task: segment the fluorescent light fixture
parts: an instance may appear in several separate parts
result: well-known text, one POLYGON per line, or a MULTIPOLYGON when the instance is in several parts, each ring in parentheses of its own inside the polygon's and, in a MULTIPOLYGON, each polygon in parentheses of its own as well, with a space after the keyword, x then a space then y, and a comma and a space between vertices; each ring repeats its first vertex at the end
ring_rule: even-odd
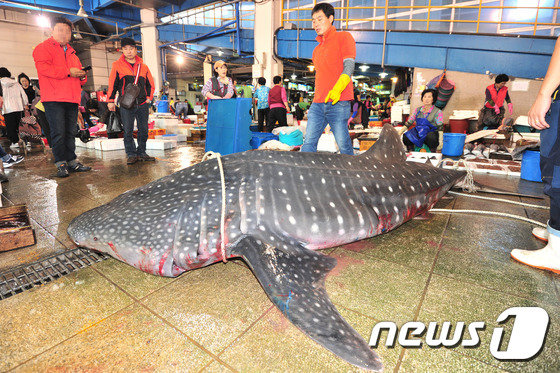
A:
POLYGON ((398 79, 398 78, 399 77, 395 76, 391 78, 391 80, 393 83, 397 83, 398 79))
POLYGON ((307 66, 310 72, 313 72, 315 68, 316 67, 312 64, 307 66))
POLYGON ((379 73, 379 75, 383 80, 386 76, 387 78, 388 73, 384 72, 380 72, 382 73, 379 73))
POLYGON ((359 69, 363 72, 364 72, 369 69, 369 66, 367 65, 363 65, 359 66, 359 69))
POLYGON ((42 15, 37 16, 36 21, 37 25, 42 28, 49 28, 51 27, 49 18, 41 14, 42 15))
POLYGON ((296 74, 292 74, 291 76, 292 80, 294 80, 298 77, 297 76, 296 74))
POLYGON ((289 82, 290 80, 286 78, 287 79, 284 79, 285 82, 289 82))

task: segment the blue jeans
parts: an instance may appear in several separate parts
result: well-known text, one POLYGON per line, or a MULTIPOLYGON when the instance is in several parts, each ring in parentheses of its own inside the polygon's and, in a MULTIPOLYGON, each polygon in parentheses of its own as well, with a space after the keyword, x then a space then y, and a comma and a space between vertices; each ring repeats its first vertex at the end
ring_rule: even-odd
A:
POLYGON ((557 231, 560 230, 560 128, 559 124, 560 118, 560 91, 557 99, 552 102, 550 109, 546 116, 546 121, 550 126, 550 128, 543 130, 540 135, 541 141, 541 159, 540 164, 542 180, 544 183, 544 191, 550 198, 550 213, 549 226, 557 231))
POLYGON ((301 149, 302 152, 316 152, 319 139, 323 132, 327 124, 329 124, 334 135, 341 154, 353 155, 354 154, 347 123, 350 116, 350 101, 340 101, 334 105, 330 103, 317 103, 313 102, 308 111, 308 120, 305 139, 304 143, 301 149))
POLYGON ((0 159, 2 159, 2 161, 7 161, 9 160, 11 156, 8 155, 5 151, 1 145, 0 146, 0 159))
POLYGON ((57 166, 65 162, 70 162, 76 159, 75 148, 75 138, 78 127, 77 123, 78 107, 78 103, 58 102, 44 102, 45 114, 49 124, 52 143, 50 144, 55 160, 57 166))
POLYGON ((146 102, 145 104, 140 105, 133 109, 126 109, 122 107, 119 109, 124 131, 124 144, 127 157, 138 156, 144 155, 146 152, 146 142, 148 138, 148 128, 149 106, 146 102), (134 127, 134 122, 135 118, 138 130, 137 135, 138 148, 134 143, 133 133, 134 127))

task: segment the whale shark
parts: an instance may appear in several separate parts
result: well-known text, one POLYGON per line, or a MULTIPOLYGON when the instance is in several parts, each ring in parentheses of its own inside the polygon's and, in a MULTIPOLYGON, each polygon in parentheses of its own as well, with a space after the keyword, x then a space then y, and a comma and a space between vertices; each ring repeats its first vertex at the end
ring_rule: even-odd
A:
POLYGON ((315 251, 364 239, 393 230, 417 215, 424 214, 458 181, 464 177, 464 172, 436 168, 430 165, 407 162, 402 141, 393 127, 386 125, 381 132, 378 140, 368 151, 356 156, 321 153, 254 151, 233 154, 205 161, 124 193, 106 204, 85 212, 72 220, 67 233, 77 245, 102 252, 150 274, 173 277, 187 271, 240 256, 246 262, 270 299, 289 320, 310 338, 351 364, 374 371, 381 371, 383 367, 380 357, 356 331, 344 320, 330 300, 325 288, 325 277, 336 265, 336 259, 315 251))

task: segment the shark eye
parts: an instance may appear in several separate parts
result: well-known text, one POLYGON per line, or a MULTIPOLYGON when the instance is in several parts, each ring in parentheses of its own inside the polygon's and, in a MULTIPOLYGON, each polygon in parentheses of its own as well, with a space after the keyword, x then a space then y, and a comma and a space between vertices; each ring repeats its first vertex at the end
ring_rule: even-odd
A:
POLYGON ((95 241, 98 241, 98 238, 97 237, 93 237, 94 242, 95 241))

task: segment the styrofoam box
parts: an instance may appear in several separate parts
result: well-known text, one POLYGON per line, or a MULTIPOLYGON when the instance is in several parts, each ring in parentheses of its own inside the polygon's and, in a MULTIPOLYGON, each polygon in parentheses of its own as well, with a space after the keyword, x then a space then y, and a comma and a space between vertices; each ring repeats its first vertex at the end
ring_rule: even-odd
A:
POLYGON ((102 140, 95 143, 95 149, 98 150, 104 151, 123 150, 125 149, 124 144, 124 142, 122 138, 119 138, 115 139, 102 139, 102 140))
POLYGON ((179 142, 186 142, 187 140, 187 136, 183 134, 172 134, 170 135, 157 135, 156 134, 155 139, 168 140, 173 140, 179 142))
POLYGON ((178 118, 156 118, 155 121, 155 128, 160 128, 165 129, 171 126, 177 125, 180 122, 178 118))
POLYGON ((76 143, 75 141, 76 147, 77 147, 89 149, 95 149, 95 144, 101 141, 99 138, 93 139, 86 143, 84 143, 78 138, 76 138, 76 143))
POLYGON ((150 139, 149 139, 148 138, 146 145, 146 149, 149 150, 160 150, 171 149, 175 147, 177 147, 177 141, 173 140, 150 139))

